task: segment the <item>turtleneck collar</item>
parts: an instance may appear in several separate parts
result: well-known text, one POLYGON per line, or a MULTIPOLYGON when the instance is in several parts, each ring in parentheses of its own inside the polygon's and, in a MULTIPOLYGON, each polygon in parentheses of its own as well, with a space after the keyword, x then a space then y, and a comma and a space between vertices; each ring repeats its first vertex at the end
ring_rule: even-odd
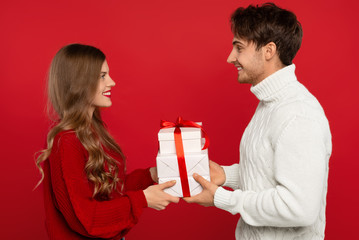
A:
POLYGON ((283 94, 280 90, 290 83, 296 81, 297 81, 297 79, 295 75, 295 66, 296 65, 292 64, 290 65, 285 67, 277 71, 266 78, 256 85, 251 87, 251 92, 261 101, 269 102, 277 99, 283 94))

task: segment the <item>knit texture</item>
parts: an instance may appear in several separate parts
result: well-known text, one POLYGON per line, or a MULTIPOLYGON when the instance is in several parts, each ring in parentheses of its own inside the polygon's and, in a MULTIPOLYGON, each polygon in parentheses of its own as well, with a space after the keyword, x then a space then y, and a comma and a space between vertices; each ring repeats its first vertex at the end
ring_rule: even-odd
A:
POLYGON ((88 181, 84 168, 88 157, 88 153, 76 136, 75 132, 70 130, 59 133, 54 139, 52 152, 49 158, 44 165, 45 176, 44 183, 44 198, 46 217, 46 225, 48 234, 51 239, 119 239, 127 233, 138 221, 143 209, 147 207, 147 203, 144 194, 142 190, 154 183, 153 182, 149 170, 137 170, 126 176, 124 172, 124 161, 119 155, 106 149, 104 150, 119 162, 120 172, 119 177, 125 180, 125 189, 122 193, 114 192, 111 199, 107 201, 98 201, 92 198, 93 192, 93 184, 88 181))
POLYGON ((241 217, 236 227, 236 239, 245 240, 261 240, 265 239, 276 240, 287 240, 292 239, 309 240, 324 239, 326 198, 328 173, 328 163, 332 149, 329 125, 322 107, 314 96, 301 84, 296 79, 294 65, 290 65, 274 73, 250 89, 260 101, 254 115, 243 134, 240 145, 240 163, 224 167, 226 178, 225 186, 231 187, 235 191, 228 191, 221 187, 217 189, 214 200, 215 206, 234 214, 240 213, 241 217))

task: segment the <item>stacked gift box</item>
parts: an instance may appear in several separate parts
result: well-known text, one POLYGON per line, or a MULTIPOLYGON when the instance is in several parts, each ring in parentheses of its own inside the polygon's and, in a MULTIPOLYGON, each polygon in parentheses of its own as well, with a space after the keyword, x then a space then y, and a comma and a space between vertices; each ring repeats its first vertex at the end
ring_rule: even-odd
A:
MULTIPOLYGON (((182 141, 185 166, 180 164, 180 155, 176 150, 175 133, 176 127, 164 128, 161 129, 158 134, 159 145, 159 149, 157 157, 157 167, 159 183, 162 183, 176 179, 176 183, 173 187, 165 189, 165 192, 174 196, 180 197, 184 197, 183 191, 185 191, 182 187, 182 181, 188 181, 188 185, 191 197, 203 191, 201 185, 194 180, 193 176, 194 172, 200 175, 209 181, 210 181, 209 167, 208 150, 206 149, 202 150, 205 140, 202 136, 202 130, 198 127, 185 127, 179 127, 182 141), (184 174, 180 175, 185 170, 184 174), (186 179, 183 178, 185 175, 186 179)), ((187 183, 185 182, 184 187, 187 183)))

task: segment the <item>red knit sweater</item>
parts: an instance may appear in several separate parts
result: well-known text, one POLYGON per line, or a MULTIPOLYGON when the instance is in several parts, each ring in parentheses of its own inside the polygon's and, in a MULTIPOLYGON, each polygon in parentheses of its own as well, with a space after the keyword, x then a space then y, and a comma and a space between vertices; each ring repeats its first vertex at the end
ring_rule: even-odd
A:
MULTIPOLYGON (((88 180, 84 168, 89 155, 73 131, 65 131, 58 134, 54 139, 52 151, 48 160, 45 161, 44 168, 45 173, 44 186, 44 199, 46 215, 46 225, 48 234, 51 240, 56 239, 62 240, 75 239, 119 239, 125 235, 138 221, 143 209, 147 207, 147 203, 144 194, 142 190, 154 183, 148 169, 142 170, 137 170, 128 175, 124 174, 123 164, 120 165, 120 172, 119 177, 125 180, 125 187, 124 194, 113 193, 111 200, 105 201, 98 201, 92 198, 93 192, 93 185, 88 180)), ((118 161, 123 163, 122 158, 112 152, 105 149, 105 151, 118 161)))

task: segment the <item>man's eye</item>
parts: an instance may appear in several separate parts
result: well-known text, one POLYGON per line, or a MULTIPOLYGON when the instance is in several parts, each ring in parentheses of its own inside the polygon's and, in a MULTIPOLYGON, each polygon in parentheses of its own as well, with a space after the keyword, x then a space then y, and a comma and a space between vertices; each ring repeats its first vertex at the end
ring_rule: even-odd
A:
POLYGON ((237 48, 237 51, 241 51, 241 49, 238 45, 236 48, 237 48))

